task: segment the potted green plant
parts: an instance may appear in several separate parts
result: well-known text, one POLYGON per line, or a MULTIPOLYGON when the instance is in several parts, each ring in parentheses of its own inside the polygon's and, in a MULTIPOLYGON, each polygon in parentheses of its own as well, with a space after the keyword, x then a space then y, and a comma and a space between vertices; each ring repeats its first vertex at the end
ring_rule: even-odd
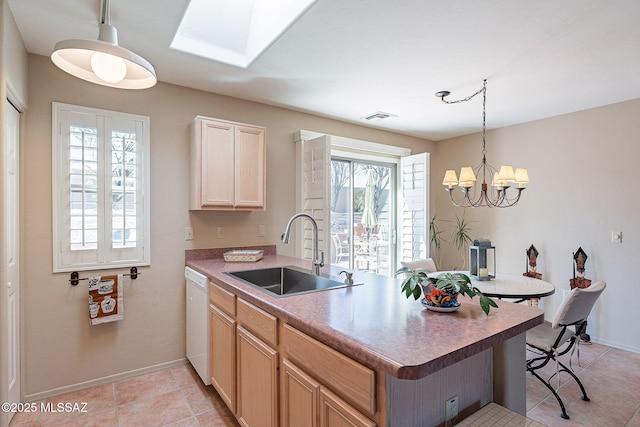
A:
POLYGON ((396 275, 405 274, 406 276, 401 285, 401 290, 407 298, 412 296, 417 300, 423 293, 425 297, 425 304, 432 307, 451 308, 451 312, 460 305, 456 298, 460 293, 473 298, 477 295, 483 312, 488 315, 491 307, 498 308, 498 306, 494 300, 486 296, 476 287, 472 286, 470 278, 463 273, 444 272, 434 277, 429 276, 429 271, 425 269, 417 269, 413 270, 407 267, 403 267, 396 271, 396 275))
POLYGON ((446 270, 460 270, 465 268, 466 261, 468 254, 468 246, 474 240, 471 236, 472 232, 471 222, 465 218, 464 211, 461 217, 455 214, 455 221, 443 219, 434 214, 429 222, 429 234, 431 254, 438 266, 443 266, 443 250, 445 246, 450 246, 455 250, 455 254, 458 259, 453 264, 449 262, 451 267, 446 270))

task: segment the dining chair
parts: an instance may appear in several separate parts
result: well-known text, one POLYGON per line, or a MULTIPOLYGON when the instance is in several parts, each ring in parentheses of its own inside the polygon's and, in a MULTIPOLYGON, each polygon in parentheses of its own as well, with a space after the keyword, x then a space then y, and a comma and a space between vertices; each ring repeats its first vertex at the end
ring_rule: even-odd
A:
POLYGON ((346 239, 346 235, 342 234, 332 234, 332 238, 335 248, 335 262, 336 264, 340 262, 345 258, 348 259, 349 257, 349 245, 346 239))
POLYGON ((421 269, 425 269, 431 272, 436 272, 437 270, 435 262, 432 258, 427 258, 423 259, 409 261, 401 261, 401 266, 409 268, 412 270, 421 269))
POLYGON ((606 286, 605 281, 600 281, 587 288, 575 288, 564 297, 558 309, 552 322, 546 321, 542 324, 531 329, 526 332, 526 343, 529 349, 539 354, 526 361, 526 370, 540 380, 553 394, 561 407, 561 417, 569 420, 564 404, 557 391, 550 383, 553 376, 558 376, 558 389, 560 385, 559 372, 566 372, 575 380, 582 392, 582 400, 590 401, 583 385, 572 369, 560 361, 559 357, 571 351, 580 342, 580 336, 585 330, 589 313, 606 286), (546 380, 539 375, 537 371, 547 365, 550 361, 554 361, 556 366, 555 373, 546 380))

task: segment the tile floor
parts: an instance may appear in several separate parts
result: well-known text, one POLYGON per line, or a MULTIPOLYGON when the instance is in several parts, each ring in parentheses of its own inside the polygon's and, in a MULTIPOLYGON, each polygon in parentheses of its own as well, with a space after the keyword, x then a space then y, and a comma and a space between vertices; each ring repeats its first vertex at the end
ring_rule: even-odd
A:
MULTIPOLYGON (((187 364, 133 378, 49 398, 43 403, 74 402, 87 402, 87 413, 18 413, 12 421, 9 427, 28 426, 32 427, 51 426, 91 426, 108 427, 143 426, 147 427, 164 426, 182 427, 201 426, 230 427, 239 425, 211 386, 204 387, 195 371, 187 364)), ((580 349, 580 364, 574 352, 572 366, 583 382, 591 402, 582 402, 579 387, 566 374, 561 377, 560 395, 563 399, 570 421, 559 417, 560 409, 554 397, 536 378, 527 373, 527 417, 549 427, 640 427, 640 355, 596 344, 581 344, 580 349)), ((550 374, 554 372, 555 367, 548 365, 545 369, 550 374)), ((568 362, 569 354, 562 357, 568 362)))
MULTIPOLYGON (((640 427, 640 354, 634 353, 597 344, 587 344, 583 343, 579 346, 580 354, 579 366, 576 352, 571 359, 574 371, 581 380, 591 401, 587 402, 581 399, 582 395, 578 386, 568 374, 561 375, 561 386, 558 392, 565 405, 569 420, 560 419, 560 408, 555 398, 541 382, 530 374, 527 374, 527 417, 551 427, 640 427)), ((555 364, 550 363, 541 370, 547 373, 547 377, 555 372, 555 364)), ((560 358, 568 366, 570 353, 560 358)), ((557 385, 555 376, 550 384, 557 385)))
MULTIPOLYGON (((16 413, 9 427, 27 426, 32 427, 56 426, 103 427, 124 427, 129 426, 142 427, 168 426, 175 427, 190 427, 205 426, 220 427, 239 426, 234 417, 224 404, 212 386, 205 386, 190 365, 182 365, 116 382, 56 396, 45 400, 44 404, 51 402, 55 408, 59 402, 68 403, 87 402, 87 413, 44 412, 24 413, 16 413)), ((36 402, 39 409, 41 402, 36 402)))
POLYGON ((495 426, 506 427, 545 427, 544 425, 534 420, 529 419, 522 415, 508 409, 493 402, 491 402, 461 421, 457 425, 461 427, 491 427, 495 426))

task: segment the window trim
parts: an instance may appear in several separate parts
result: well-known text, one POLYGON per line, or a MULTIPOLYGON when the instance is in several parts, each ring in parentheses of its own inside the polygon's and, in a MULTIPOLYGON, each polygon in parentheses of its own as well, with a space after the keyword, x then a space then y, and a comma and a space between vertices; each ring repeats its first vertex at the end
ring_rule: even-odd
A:
MULTIPOLYGON (((407 148, 361 140, 354 139, 335 135, 330 135, 332 139, 331 144, 332 153, 335 149, 336 152, 346 151, 351 153, 358 152, 365 156, 374 153, 376 157, 382 157, 399 158, 411 155, 411 149, 407 148)), ((295 131, 294 137, 296 142, 302 141, 306 141, 330 134, 304 130, 295 131)))
MULTIPOLYGON (((76 271, 97 270, 150 265, 150 117, 63 103, 52 102, 52 205, 53 239, 53 273, 76 271), (140 134, 136 135, 136 143, 141 145, 137 153, 142 158, 137 160, 136 167, 141 174, 136 185, 136 191, 140 193, 141 203, 137 204, 142 211, 136 214, 137 221, 141 221, 143 225, 136 225, 143 237, 137 242, 140 246, 134 256, 113 257, 121 248, 112 248, 111 239, 107 239, 107 226, 103 227, 99 239, 96 259, 89 262, 73 262, 65 263, 65 253, 69 255, 73 252, 63 246, 63 233, 70 233, 70 225, 68 219, 64 213, 66 200, 61 200, 59 196, 67 188, 62 188, 70 172, 63 167, 68 150, 64 145, 67 141, 62 131, 64 112, 94 116, 97 122, 103 123, 124 120, 133 122, 141 128, 140 134)), ((111 205, 105 204, 97 213, 103 216, 104 224, 112 222, 111 205)), ((107 167, 111 168, 111 158, 109 154, 99 162, 99 169, 107 167)), ((107 194, 105 188, 106 182, 98 183, 98 189, 101 198, 107 194)), ((105 175, 101 174, 98 179, 103 180, 105 175)), ((104 129, 97 123, 99 131, 104 129)), ((122 252, 131 248, 122 248, 122 252)))

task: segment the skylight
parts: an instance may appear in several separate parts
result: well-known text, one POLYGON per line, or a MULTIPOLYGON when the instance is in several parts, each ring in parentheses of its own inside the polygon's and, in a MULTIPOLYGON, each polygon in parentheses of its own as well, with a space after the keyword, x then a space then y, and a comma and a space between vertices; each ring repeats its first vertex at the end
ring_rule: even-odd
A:
POLYGON ((246 68, 317 0, 191 0, 170 47, 187 53, 241 67, 246 68))

